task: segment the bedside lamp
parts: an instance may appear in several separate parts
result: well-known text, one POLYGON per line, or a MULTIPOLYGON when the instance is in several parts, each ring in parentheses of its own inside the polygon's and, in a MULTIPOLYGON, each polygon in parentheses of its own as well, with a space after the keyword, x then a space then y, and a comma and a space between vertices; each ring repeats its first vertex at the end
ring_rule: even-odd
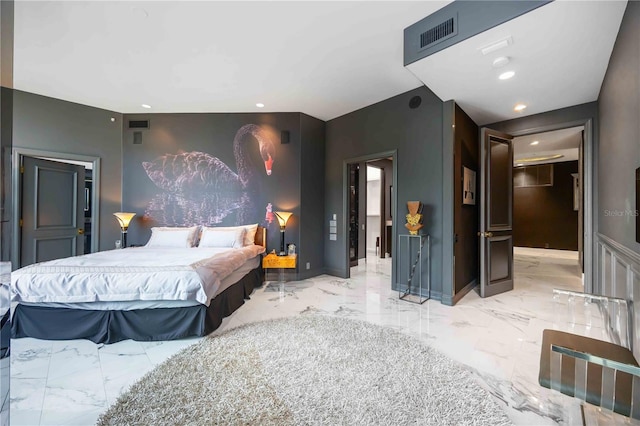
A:
POLYGON ((117 219, 121 228, 122 236, 122 247, 126 249, 126 238, 128 227, 132 218, 137 214, 133 213, 121 212, 117 212, 113 214, 117 219))
POLYGON ((285 239, 284 234, 287 222, 292 215, 292 212, 274 212, 277 218, 280 226, 281 240, 281 246, 280 255, 286 255, 285 248, 285 239))

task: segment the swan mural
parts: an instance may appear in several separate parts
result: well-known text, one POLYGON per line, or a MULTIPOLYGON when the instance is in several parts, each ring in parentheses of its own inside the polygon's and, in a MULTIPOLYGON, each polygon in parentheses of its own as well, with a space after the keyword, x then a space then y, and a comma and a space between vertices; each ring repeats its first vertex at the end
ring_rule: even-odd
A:
POLYGON ((163 191, 155 196, 148 205, 146 214, 160 224, 170 226, 212 225, 221 223, 234 224, 242 224, 259 222, 262 216, 257 205, 260 201, 260 179, 271 175, 275 156, 275 146, 268 134, 255 124, 246 124, 237 131, 233 143, 236 172, 218 158, 207 153, 197 151, 166 154, 150 162, 143 162, 142 166, 153 183, 163 191), (256 144, 263 164, 259 165, 253 160, 256 144))

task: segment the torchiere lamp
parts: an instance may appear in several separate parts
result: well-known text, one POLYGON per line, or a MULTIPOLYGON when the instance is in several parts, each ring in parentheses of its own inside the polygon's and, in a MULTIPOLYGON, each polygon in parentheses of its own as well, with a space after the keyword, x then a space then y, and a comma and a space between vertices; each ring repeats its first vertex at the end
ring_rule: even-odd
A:
POLYGON ((285 248, 285 237, 284 235, 287 222, 293 213, 291 212, 274 212, 277 218, 280 226, 281 240, 281 246, 280 255, 286 255, 285 248))
POLYGON ((126 249, 126 237, 129 225, 131 220, 135 215, 136 213, 121 212, 117 212, 113 214, 117 219, 121 228, 122 236, 122 247, 126 249))

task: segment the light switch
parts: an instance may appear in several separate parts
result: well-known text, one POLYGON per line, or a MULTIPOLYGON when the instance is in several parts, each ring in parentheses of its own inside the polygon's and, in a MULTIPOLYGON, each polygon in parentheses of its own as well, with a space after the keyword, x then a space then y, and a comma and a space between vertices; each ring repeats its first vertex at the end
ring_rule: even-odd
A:
POLYGON ((333 220, 336 220, 337 218, 337 216, 334 212, 333 216, 333 220))

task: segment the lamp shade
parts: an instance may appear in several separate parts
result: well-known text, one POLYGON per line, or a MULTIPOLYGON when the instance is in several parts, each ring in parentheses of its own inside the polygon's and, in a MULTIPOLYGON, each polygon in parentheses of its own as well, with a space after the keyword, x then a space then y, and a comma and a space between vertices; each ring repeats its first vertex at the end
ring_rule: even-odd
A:
POLYGON ((113 214, 116 217, 123 232, 126 232, 130 223, 131 219, 137 214, 135 213, 121 212, 117 212, 113 214))
POLYGON ((281 228, 285 228, 287 223, 289 219, 292 215, 294 213, 290 212, 282 212, 278 211, 280 212, 275 212, 275 214, 278 220, 279 224, 281 228))

